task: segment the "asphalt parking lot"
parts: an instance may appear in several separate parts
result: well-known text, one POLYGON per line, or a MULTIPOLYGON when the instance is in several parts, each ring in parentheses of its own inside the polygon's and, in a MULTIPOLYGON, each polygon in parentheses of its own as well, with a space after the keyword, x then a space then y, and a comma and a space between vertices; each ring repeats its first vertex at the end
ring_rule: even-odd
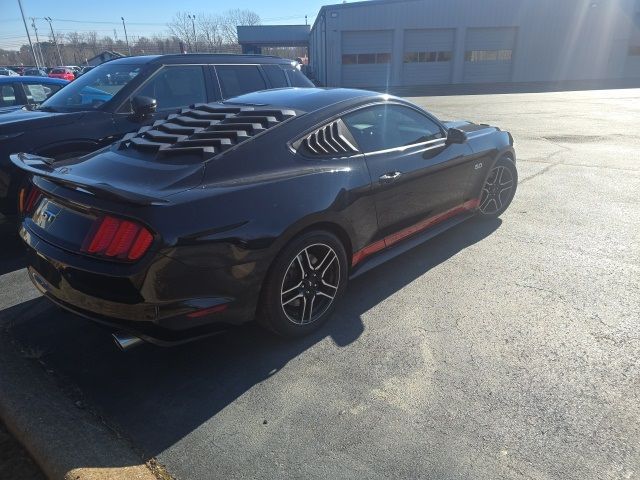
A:
POLYGON ((397 478, 634 479, 640 474, 640 138, 640 89, 429 97, 411 99, 444 119, 463 119, 494 124, 513 132, 521 181, 514 202, 500 220, 487 223, 470 221, 353 281, 332 322, 313 337, 295 341, 280 341, 252 326, 182 347, 163 349, 146 345, 126 353, 119 352, 104 329, 42 302, 28 281, 21 261, 19 244, 6 246, 0 255, 0 319, 19 344, 71 386, 70 390, 133 444, 146 457, 156 457, 176 478, 397 478))

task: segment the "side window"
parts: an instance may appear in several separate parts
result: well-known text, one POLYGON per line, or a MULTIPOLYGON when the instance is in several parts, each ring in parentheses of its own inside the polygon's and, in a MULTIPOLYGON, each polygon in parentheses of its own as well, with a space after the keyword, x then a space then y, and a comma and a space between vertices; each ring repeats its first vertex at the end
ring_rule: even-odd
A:
POLYGON ((158 110, 163 110, 180 108, 188 106, 195 103, 207 103, 207 94, 203 67, 196 65, 186 65, 184 66, 166 66, 148 82, 141 90, 136 93, 136 96, 147 96, 156 99, 158 110))
POLYGON ((16 93, 14 89, 13 85, 4 85, 0 87, 0 107, 5 107, 17 105, 18 101, 16 97, 16 93))
POLYGON ((63 85, 51 84, 29 83, 27 84, 23 84, 24 89, 29 103, 40 103, 44 101, 49 98, 52 94, 58 91, 63 85))
POLYGON ((265 64, 267 65, 262 65, 264 71, 271 85, 271 88, 280 88, 289 86, 283 69, 278 65, 265 64))
POLYGON ((223 98, 230 98, 247 93, 266 89, 267 87, 264 79, 258 67, 253 65, 219 65, 215 67, 219 80, 223 98))
POLYGON ((437 124, 426 116, 410 108, 398 105, 378 105, 361 109, 344 116, 343 119, 363 152, 372 152, 420 143, 444 137, 442 130, 437 124))

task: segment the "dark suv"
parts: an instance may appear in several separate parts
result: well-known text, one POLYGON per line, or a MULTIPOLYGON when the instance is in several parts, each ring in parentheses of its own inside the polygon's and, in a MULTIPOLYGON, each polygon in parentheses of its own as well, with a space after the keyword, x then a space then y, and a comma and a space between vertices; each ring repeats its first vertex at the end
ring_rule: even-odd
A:
POLYGON ((304 76, 296 62, 275 57, 254 55, 205 54, 147 56, 129 57, 113 60, 89 71, 51 97, 36 108, 19 110, 0 115, 0 222, 16 213, 17 191, 22 179, 9 160, 9 153, 30 152, 61 160, 86 154, 110 144, 124 135, 182 108, 195 104, 215 101, 258 90, 283 87, 313 87, 312 83, 304 76))

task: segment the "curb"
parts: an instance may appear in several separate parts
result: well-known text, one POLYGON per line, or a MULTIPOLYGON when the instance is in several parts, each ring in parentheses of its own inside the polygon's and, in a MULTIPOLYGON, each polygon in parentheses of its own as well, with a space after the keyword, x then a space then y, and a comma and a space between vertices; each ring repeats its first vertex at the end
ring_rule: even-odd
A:
MULTIPOLYGON (((28 451, 46 475, 50 479, 79 480, 109 480, 113 479, 156 480, 165 476, 156 476, 139 456, 132 451, 131 447, 88 412, 79 409, 57 388, 52 379, 47 377, 42 368, 19 351, 9 338, 4 325, 0 322, 0 416, 10 431, 28 451)), ((151 460, 150 467, 156 470, 155 464, 151 460)), ((25 312, 18 312, 17 319, 25 312)))

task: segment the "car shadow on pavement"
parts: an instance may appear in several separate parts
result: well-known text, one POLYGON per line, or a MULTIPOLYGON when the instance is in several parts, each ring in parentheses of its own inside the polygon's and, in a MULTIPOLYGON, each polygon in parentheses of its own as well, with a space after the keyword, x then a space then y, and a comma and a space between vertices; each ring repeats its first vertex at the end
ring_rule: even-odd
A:
POLYGON ((303 339, 287 340, 277 338, 252 325, 235 329, 214 337, 173 348, 162 348, 146 345, 124 353, 117 350, 106 329, 51 305, 43 297, 0 312, 0 324, 12 323, 11 335, 30 356, 37 358, 59 377, 59 384, 66 386, 74 401, 81 401, 104 418, 106 422, 130 440, 145 458, 154 456, 172 446, 252 388, 280 370, 285 365, 315 344, 329 337, 339 346, 346 346, 357 340, 366 327, 362 321, 363 314, 392 294, 459 252, 492 234, 502 224, 499 220, 483 221, 471 220, 377 268, 353 281, 330 322, 316 333, 303 339))
POLYGON ((20 269, 24 268, 26 259, 25 252, 25 248, 21 240, 14 230, 11 230, 3 224, 0 228, 0 276, 20 269))

